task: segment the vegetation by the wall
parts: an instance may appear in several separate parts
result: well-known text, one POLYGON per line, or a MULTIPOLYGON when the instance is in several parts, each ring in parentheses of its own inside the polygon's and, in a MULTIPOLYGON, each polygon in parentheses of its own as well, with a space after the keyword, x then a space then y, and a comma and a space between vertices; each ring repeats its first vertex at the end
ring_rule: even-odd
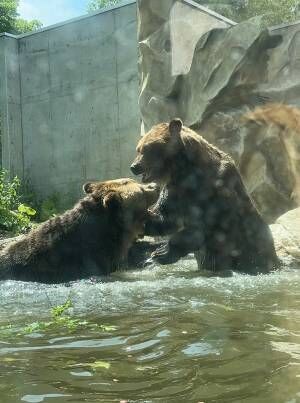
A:
POLYGON ((18 17, 20 16, 17 11, 19 4, 19 0, 0 0, 0 33, 5 32, 14 34, 18 34, 27 32, 35 30, 42 26, 41 22, 37 20, 28 21, 18 17))
MULTIPOLYGON (((299 0, 195 0, 200 4, 205 6, 236 22, 240 22, 256 16, 262 16, 264 24, 268 26, 274 25, 287 22, 291 22, 300 19, 300 4, 299 0)), ((88 4, 88 10, 93 11, 120 3, 122 0, 90 0, 88 4)))
POLYGON ((60 204, 60 199, 58 194, 54 194, 39 203, 38 202, 37 215, 38 221, 39 221, 43 222, 56 215, 61 211, 60 204))
POLYGON ((95 11, 99 9, 105 8, 107 7, 116 5, 122 1, 120 0, 90 0, 88 4, 88 11, 95 11))
POLYGON ((26 204, 22 203, 22 198, 20 192, 20 188, 21 184, 19 179, 16 177, 10 181, 7 171, 3 170, 0 170, 0 231, 6 231, 15 234, 24 232, 31 227, 31 220, 36 214, 36 210, 30 207, 26 204))
POLYGON ((257 16, 263 16, 263 21, 265 25, 269 26, 287 22, 291 22, 300 18, 300 4, 298 0, 195 0, 200 4, 205 6, 237 22, 239 22, 257 16))

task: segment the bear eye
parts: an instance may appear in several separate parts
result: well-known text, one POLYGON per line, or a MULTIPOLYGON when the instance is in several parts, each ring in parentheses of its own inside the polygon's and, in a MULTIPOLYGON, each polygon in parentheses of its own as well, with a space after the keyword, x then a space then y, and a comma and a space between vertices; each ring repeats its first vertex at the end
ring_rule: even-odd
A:
POLYGON ((153 143, 155 144, 148 145, 144 151, 144 153, 155 155, 156 157, 163 154, 163 150, 161 144, 153 143))

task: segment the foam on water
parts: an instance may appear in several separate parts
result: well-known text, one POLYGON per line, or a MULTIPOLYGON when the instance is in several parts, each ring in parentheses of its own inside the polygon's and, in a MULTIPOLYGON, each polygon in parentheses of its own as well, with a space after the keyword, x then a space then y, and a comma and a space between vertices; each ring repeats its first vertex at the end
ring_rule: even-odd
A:
POLYGON ((226 304, 229 300, 250 302, 258 295, 266 295, 287 288, 291 293, 293 289, 299 289, 300 281, 300 272, 296 270, 288 270, 275 272, 271 274, 254 276, 239 274, 235 274, 231 277, 207 277, 197 270, 196 264, 191 258, 172 266, 164 267, 155 266, 142 270, 115 273, 111 277, 79 281, 66 284, 50 285, 12 281, 5 281, 0 283, 0 321, 10 315, 10 321, 25 314, 42 317, 53 306, 64 303, 70 297, 77 314, 85 314, 99 311, 108 313, 128 311, 136 309, 147 311, 152 308, 165 310, 179 305, 188 304, 191 308, 216 301, 221 301, 226 304))

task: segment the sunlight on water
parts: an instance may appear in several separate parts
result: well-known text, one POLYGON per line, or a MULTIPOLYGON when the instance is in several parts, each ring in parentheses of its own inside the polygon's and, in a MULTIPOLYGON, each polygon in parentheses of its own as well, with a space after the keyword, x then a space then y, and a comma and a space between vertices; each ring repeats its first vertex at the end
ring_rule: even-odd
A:
POLYGON ((207 277, 200 275, 193 260, 187 259, 179 264, 168 267, 154 267, 139 271, 116 273, 110 278, 94 279, 54 286, 8 281, 0 283, 0 327, 7 329, 6 334, 0 331, 0 403, 20 402, 109 402, 125 400, 132 402, 205 402, 300 402, 300 310, 300 271, 290 270, 257 277, 237 274, 232 277, 207 277), (49 321, 51 307, 64 303, 69 297, 74 304, 69 313, 73 317, 81 320, 81 325, 70 329, 60 326, 41 328, 25 333, 23 328, 37 321, 49 321))

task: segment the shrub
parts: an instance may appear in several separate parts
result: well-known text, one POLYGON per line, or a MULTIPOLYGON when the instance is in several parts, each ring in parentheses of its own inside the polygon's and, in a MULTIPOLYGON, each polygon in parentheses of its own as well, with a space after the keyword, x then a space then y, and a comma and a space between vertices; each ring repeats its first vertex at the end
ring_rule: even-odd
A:
POLYGON ((200 4, 206 6, 219 13, 237 22, 240 22, 256 16, 263 16, 262 23, 266 26, 270 26, 283 23, 291 22, 297 20, 300 16, 300 6, 298 0, 195 0, 200 4))
POLYGON ((21 196, 19 192, 21 183, 19 179, 16 177, 11 180, 9 180, 8 172, 4 170, 0 170, 0 230, 8 231, 16 234, 24 232, 31 227, 31 218, 37 213, 34 209, 25 204, 21 203, 21 196))
POLYGON ((59 206, 59 195, 57 194, 53 194, 53 195, 42 201, 38 206, 38 220, 42 222, 47 220, 59 214, 60 210, 58 206, 59 206))

